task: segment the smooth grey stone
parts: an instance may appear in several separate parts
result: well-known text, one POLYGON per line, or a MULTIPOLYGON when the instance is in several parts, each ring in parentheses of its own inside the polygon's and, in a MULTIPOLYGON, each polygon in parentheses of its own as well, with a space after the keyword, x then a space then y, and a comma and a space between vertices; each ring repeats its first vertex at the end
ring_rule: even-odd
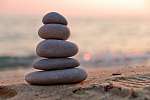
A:
POLYGON ((70 58, 57 58, 53 59, 43 59, 36 61, 33 65, 33 66, 35 69, 44 70, 58 70, 62 69, 73 68, 79 66, 80 64, 76 59, 70 58))
POLYGON ((35 85, 47 85, 62 84, 66 84, 77 83, 82 81, 86 79, 87 78, 87 74, 84 70, 77 68, 73 68, 69 69, 62 70, 48 71, 41 71, 33 72, 29 74, 25 77, 25 80, 29 83, 35 85))
POLYGON ((60 14, 56 12, 52 12, 47 14, 43 17, 42 23, 43 21, 43 24, 60 24, 67 25, 68 23, 65 17, 60 14))
POLYGON ((68 27, 64 25, 58 24, 47 24, 45 25, 40 28, 38 33, 41 38, 46 39, 54 39, 67 40, 68 39, 70 35, 70 31, 68 27))
POLYGON ((62 40, 56 40, 50 39, 52 40, 48 39, 50 40, 45 40, 38 44, 37 48, 36 49, 37 55, 41 56, 39 57, 52 58, 60 58, 67 57, 71 57, 78 53, 78 49, 77 45, 71 42, 62 40))

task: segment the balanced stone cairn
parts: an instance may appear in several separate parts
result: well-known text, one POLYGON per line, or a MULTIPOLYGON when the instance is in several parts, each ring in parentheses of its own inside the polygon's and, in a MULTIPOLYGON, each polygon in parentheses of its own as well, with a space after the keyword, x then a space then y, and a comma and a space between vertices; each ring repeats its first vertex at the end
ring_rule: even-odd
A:
POLYGON ((40 28, 38 33, 41 38, 44 39, 46 39, 37 45, 36 51, 37 55, 44 58, 35 62, 33 65, 34 68, 42 71, 33 72, 25 76, 25 80, 30 84, 37 85, 45 85, 64 84, 69 84, 81 82, 87 78, 87 74, 83 69, 77 68, 80 64, 76 59, 70 58, 78 53, 78 49, 77 45, 71 42, 67 41, 65 41, 69 38, 70 34, 70 31, 68 27, 67 26, 68 23, 66 19, 61 15, 55 12, 52 12, 45 15, 42 21, 44 25, 40 28))

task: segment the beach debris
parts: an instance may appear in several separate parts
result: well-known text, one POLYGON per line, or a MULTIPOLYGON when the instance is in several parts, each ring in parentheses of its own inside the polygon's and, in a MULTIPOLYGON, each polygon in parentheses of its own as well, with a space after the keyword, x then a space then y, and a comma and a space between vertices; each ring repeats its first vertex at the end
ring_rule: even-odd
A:
POLYGON ((104 91, 107 92, 114 88, 113 84, 111 83, 106 83, 108 84, 105 83, 104 87, 104 91))
POLYGON ((115 76, 122 75, 122 73, 120 72, 115 72, 111 74, 113 75, 111 76, 115 76))

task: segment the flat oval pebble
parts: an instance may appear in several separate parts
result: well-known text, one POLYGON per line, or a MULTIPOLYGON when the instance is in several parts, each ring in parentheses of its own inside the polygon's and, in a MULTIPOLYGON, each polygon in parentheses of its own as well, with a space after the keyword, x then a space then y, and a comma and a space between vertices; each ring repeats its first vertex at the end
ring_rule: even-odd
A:
POLYGON ((40 28, 38 33, 41 38, 46 39, 59 39, 64 40, 68 39, 70 35, 70 31, 68 27, 64 25, 58 24, 47 24, 45 25, 40 28))
POLYGON ((78 49, 77 45, 71 42, 62 40, 45 40, 40 43, 38 45, 36 49, 37 55, 41 56, 39 57, 52 58, 57 58, 70 57, 75 55, 76 53, 77 55, 78 49))
POLYGON ((72 58, 57 58, 53 59, 43 59, 36 61, 33 65, 33 66, 35 69, 44 70, 58 70, 62 69, 73 68, 79 66, 80 64, 78 61, 72 58))
POLYGON ((29 74, 25 77, 25 80, 29 83, 35 85, 47 85, 62 84, 66 84, 77 83, 82 81, 86 79, 87 78, 87 74, 84 70, 77 68, 73 68, 64 70, 46 71, 41 71, 33 72, 29 74))
POLYGON ((43 17, 42 23, 43 21, 43 24, 60 24, 67 25, 68 23, 65 17, 60 14, 56 12, 52 12, 47 14, 43 17))

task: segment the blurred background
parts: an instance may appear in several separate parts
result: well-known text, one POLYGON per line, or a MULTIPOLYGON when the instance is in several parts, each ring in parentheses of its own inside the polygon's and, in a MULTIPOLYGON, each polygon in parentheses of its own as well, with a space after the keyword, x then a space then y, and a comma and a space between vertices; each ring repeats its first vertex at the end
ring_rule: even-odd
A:
POLYGON ((42 27, 42 18, 46 13, 54 11, 58 12, 65 16, 68 20, 71 31, 71 36, 69 40, 75 42, 79 46, 80 50, 76 58, 80 60, 82 66, 87 68, 90 67, 94 68, 103 67, 117 67, 140 66, 148 66, 150 58, 150 0, 0 0, 0 69, 1 71, 5 69, 9 70, 19 68, 31 68, 32 63, 37 57, 35 51, 36 46, 42 39, 39 38, 37 32, 41 25, 42 27))

